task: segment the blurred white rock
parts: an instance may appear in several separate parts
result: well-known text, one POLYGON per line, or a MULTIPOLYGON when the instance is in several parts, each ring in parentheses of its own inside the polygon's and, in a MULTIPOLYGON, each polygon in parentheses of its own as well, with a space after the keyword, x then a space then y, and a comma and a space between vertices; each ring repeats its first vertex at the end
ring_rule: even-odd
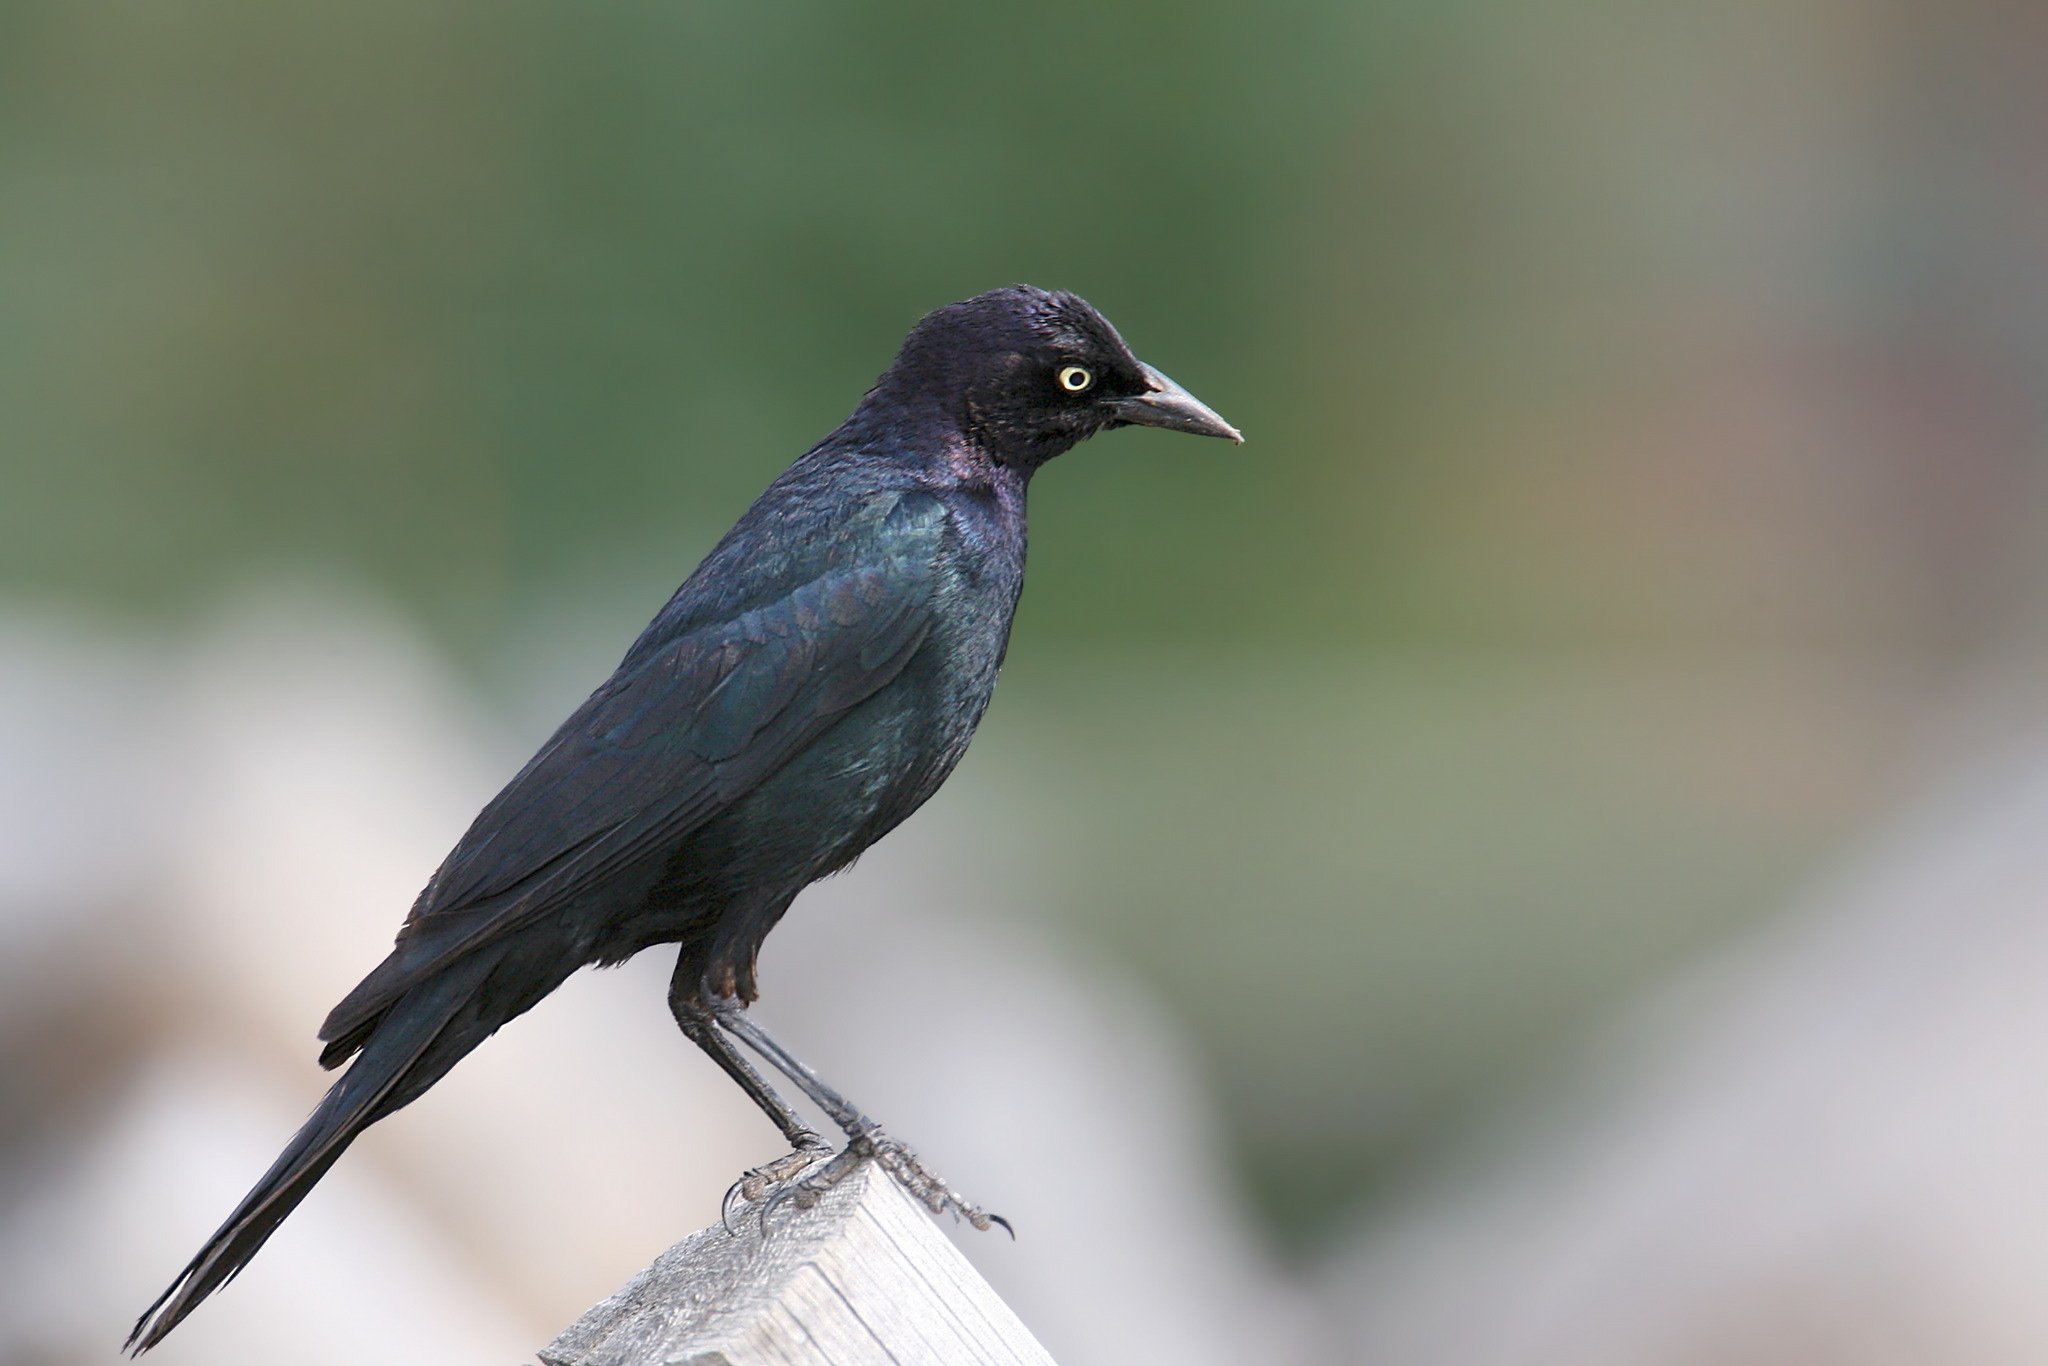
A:
MULTIPOLYGON (((299 1118, 264 1076, 205 1053, 167 1052, 149 1066, 90 1136, 45 1164, 34 1195, 0 1227, 0 1360, 28 1363, 116 1363, 120 1341, 135 1318, 233 1206, 299 1118)), ((509 1366, 530 1351, 530 1335, 516 1331, 521 1318, 494 1287, 469 1271, 442 1231, 360 1164, 342 1163, 321 1185, 227 1293, 203 1308, 148 1358, 165 1366, 356 1365, 509 1366)))
POLYGON ((141 895, 162 860, 168 843, 161 805, 164 728, 157 693, 150 688, 162 672, 151 652, 109 623, 48 605, 0 604, 0 1003, 0 1014, 26 996, 42 996, 78 973, 103 968, 112 922, 141 895))
POLYGON ((178 919, 185 972, 197 999, 235 1037, 280 1045, 280 1056, 303 1058, 325 1011, 386 953, 405 909, 495 784, 503 760, 491 753, 465 698, 419 639, 370 602, 335 591, 298 590, 246 595, 225 608, 192 646, 181 691, 179 797, 184 826, 167 900, 178 919))
POLYGON ((1791 1366, 2011 1366, 2048 1361, 2048 859, 2048 741, 2014 742, 1870 845, 1868 854, 1800 913, 1732 953, 1626 1023, 1598 1064, 1550 1097, 1547 1122, 1510 1126, 1394 1214, 1368 1226, 1325 1284, 1325 1301, 1345 1329, 1343 1359, 1383 1366, 1791 1366))

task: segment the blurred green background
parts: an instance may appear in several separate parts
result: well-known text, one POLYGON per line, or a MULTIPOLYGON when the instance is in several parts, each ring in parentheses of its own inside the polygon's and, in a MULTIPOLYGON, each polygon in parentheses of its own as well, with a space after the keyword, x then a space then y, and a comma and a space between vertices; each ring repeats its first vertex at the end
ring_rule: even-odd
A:
POLYGON ((968 772, 1022 813, 1045 871, 1046 913, 1140 977, 1185 1021, 1216 1084, 1245 1186, 1284 1241, 1311 1241, 1505 1091, 1539 1084, 1544 1062, 1620 997, 1772 908, 1893 792, 1929 701, 2025 581, 2014 547, 2037 507, 2030 375, 1996 326, 1954 304, 2010 283, 1973 229, 1996 210, 1999 102, 2033 98, 2024 68, 1997 60, 2023 10, 1997 5, 1272 0, 1264 4, 639 3, 3 0, 0 19, 0 591, 176 630, 251 577, 339 573, 402 601, 527 737, 608 661, 762 483, 841 418, 923 310, 1015 279, 1082 292, 1134 343, 1250 434, 1244 448, 1121 432, 1051 467, 1034 488, 1032 577, 1003 690, 968 772))

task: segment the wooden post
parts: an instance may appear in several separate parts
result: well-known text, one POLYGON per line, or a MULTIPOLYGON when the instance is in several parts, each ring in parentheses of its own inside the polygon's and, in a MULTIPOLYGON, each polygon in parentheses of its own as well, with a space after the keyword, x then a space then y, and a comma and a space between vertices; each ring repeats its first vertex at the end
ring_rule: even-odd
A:
POLYGON ((763 1226, 755 1205, 736 1213, 733 1233, 716 1224, 676 1245, 606 1301, 589 1311, 539 1354, 546 1366, 1056 1366, 1048 1354, 936 1226, 931 1215, 873 1163, 863 1163, 806 1211, 785 1200, 763 1226))

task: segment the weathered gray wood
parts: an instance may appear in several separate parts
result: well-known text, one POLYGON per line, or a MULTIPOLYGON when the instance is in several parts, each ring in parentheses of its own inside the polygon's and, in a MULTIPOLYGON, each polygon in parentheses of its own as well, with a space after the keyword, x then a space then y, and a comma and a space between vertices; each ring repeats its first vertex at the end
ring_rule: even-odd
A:
POLYGON ((675 1246, 613 1296, 588 1312, 539 1354, 547 1366, 1055 1366, 1051 1358, 937 1227, 929 1214, 872 1163, 864 1163, 806 1211, 786 1202, 775 1210, 765 1232, 752 1208, 735 1217, 736 1234, 714 1225, 675 1246))

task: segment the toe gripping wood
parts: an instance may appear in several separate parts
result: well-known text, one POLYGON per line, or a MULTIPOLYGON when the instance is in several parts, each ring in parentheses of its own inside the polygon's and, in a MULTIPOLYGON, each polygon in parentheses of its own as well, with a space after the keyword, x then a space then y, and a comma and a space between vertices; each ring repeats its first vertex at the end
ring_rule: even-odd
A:
POLYGON ((770 1215, 766 1228, 749 1213, 731 1234, 717 1224, 677 1244, 610 1298, 588 1312, 539 1354, 546 1366, 917 1366, 1055 1366, 1051 1358, 915 1201, 872 1161, 865 1161, 806 1210, 786 1201, 770 1215))

